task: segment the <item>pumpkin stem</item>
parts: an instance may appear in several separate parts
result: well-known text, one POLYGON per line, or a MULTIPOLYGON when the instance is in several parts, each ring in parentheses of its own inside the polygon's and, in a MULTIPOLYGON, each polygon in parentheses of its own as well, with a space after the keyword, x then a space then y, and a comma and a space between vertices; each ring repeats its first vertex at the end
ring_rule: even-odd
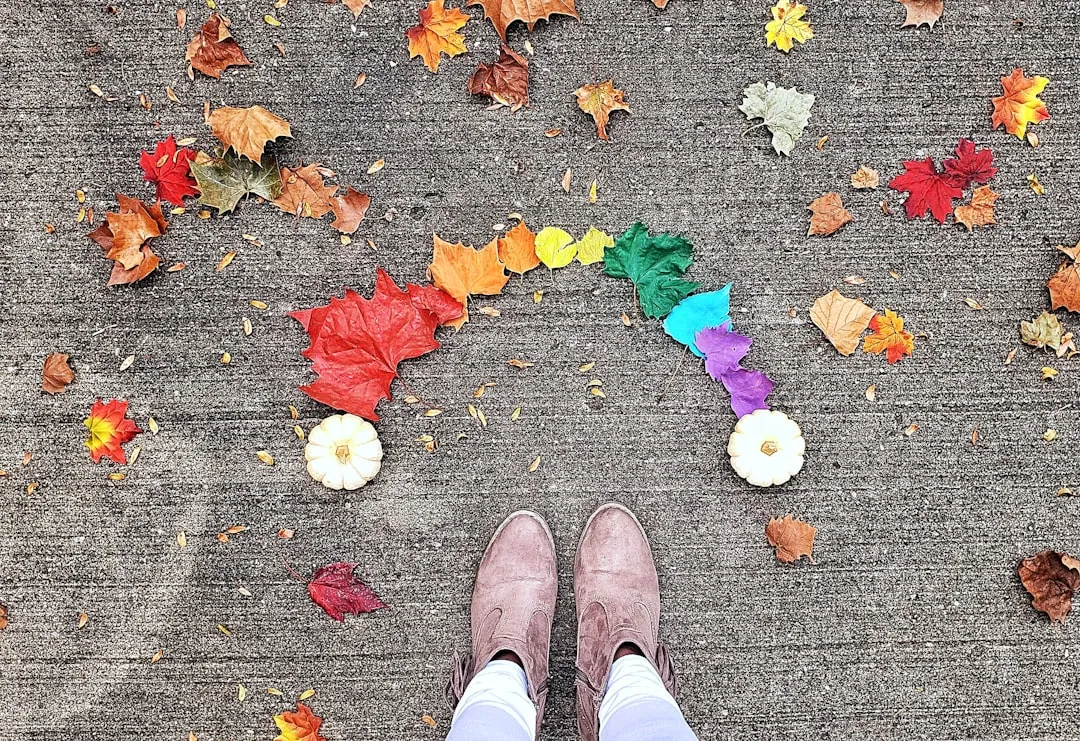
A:
POLYGON ((346 444, 336 446, 335 454, 340 463, 344 464, 348 462, 351 456, 350 447, 346 444))
POLYGON ((779 447, 775 441, 768 440, 763 443, 760 448, 761 452, 768 456, 771 456, 779 451, 779 447))

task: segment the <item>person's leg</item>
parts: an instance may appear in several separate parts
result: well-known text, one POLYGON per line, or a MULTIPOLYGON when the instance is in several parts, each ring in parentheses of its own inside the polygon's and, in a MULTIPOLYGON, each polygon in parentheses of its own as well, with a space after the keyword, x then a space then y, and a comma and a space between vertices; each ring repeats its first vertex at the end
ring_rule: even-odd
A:
POLYGON ((557 573, 554 543, 546 523, 535 513, 523 511, 510 515, 495 532, 481 561, 474 586, 471 609, 472 653, 463 657, 455 653, 453 671, 446 693, 451 707, 456 707, 448 741, 532 741, 539 729, 548 688, 548 656, 551 626, 557 593, 557 573))
POLYGON ((675 701, 676 683, 673 665, 666 646, 658 640, 660 604, 658 577, 645 532, 631 512, 619 504, 606 504, 592 515, 582 534, 575 562, 574 585, 578 622, 577 681, 578 728, 583 741, 692 741, 697 738, 687 725, 675 701))

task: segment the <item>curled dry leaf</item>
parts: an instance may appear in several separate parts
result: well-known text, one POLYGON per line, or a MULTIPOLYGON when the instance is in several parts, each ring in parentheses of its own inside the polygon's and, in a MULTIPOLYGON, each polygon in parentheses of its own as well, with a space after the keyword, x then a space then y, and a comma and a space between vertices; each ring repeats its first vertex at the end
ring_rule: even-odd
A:
POLYGON ((255 105, 247 108, 222 107, 215 110, 209 115, 207 122, 210 126, 214 135, 223 145, 255 163, 260 163, 267 143, 281 137, 292 137, 290 123, 261 106, 255 105))
POLYGON ((1080 312, 1080 265, 1076 262, 1080 254, 1080 243, 1074 247, 1057 246, 1057 249, 1068 256, 1069 260, 1061 264, 1056 272, 1049 280, 1047 284, 1051 299, 1053 309, 1063 308, 1075 312, 1080 312))
POLYGON ((816 534, 816 528, 801 520, 794 519, 792 515, 787 515, 783 518, 772 518, 766 527, 765 534, 770 544, 776 548, 776 558, 783 563, 791 563, 805 556, 813 563, 813 547, 816 534))
POLYGON ((42 374, 42 391, 51 394, 63 393, 74 379, 74 372, 68 364, 69 355, 60 353, 52 353, 45 358, 42 374))
POLYGON ((624 100, 624 92, 614 87, 612 79, 602 83, 592 83, 584 85, 575 91, 579 108, 584 112, 592 116, 595 121, 599 138, 608 142, 606 127, 611 113, 617 110, 621 110, 630 113, 630 109, 624 100))
POLYGON ((8 614, 8 607, 4 604, 0 602, 0 631, 4 630, 8 627, 9 623, 8 614))
POLYGON ((333 209, 332 200, 339 187, 324 185, 319 163, 313 163, 294 170, 284 167, 280 171, 282 186, 280 195, 272 201, 279 208, 287 213, 300 217, 320 218, 333 209))
POLYGON ((468 82, 469 92, 475 95, 484 95, 491 98, 499 104, 516 109, 529 103, 528 91, 529 67, 528 61, 504 44, 501 48, 499 58, 492 64, 479 63, 468 82))
POLYGON ((926 23, 931 29, 940 18, 943 13, 943 0, 897 0, 905 6, 907 11, 905 20, 901 27, 917 27, 926 23))
POLYGON ((357 230, 370 205, 371 198, 366 194, 349 187, 346 191, 344 196, 338 196, 331 199, 331 204, 335 219, 330 225, 342 233, 352 234, 357 230))
POLYGON ((507 40, 507 28, 516 21, 525 22, 530 32, 539 20, 550 20, 551 15, 567 15, 579 19, 574 0, 469 0, 468 6, 479 5, 483 7, 485 15, 492 23, 504 42, 507 40))
POLYGON ((974 225, 982 226, 996 223, 995 218, 994 205, 1000 196, 988 186, 981 186, 974 191, 970 204, 960 205, 955 208, 954 215, 957 222, 964 224, 971 232, 974 225))
POLYGON ((851 184, 854 189, 872 189, 878 187, 879 183, 879 172, 876 170, 863 165, 851 176, 851 184))
POLYGON ((834 192, 825 194, 811 202, 808 207, 812 214, 808 231, 808 236, 816 235, 827 236, 833 234, 846 224, 853 221, 853 216, 844 208, 840 195, 834 192))
POLYGON ((828 294, 817 299, 810 312, 812 321, 825 335, 841 355, 850 356, 858 347, 861 335, 867 328, 875 315, 875 311, 858 299, 853 299, 843 296, 836 289, 828 294))
POLYGON ((250 66, 251 63, 229 31, 230 20, 216 13, 212 13, 201 29, 197 32, 188 45, 185 58, 193 68, 208 76, 219 79, 226 68, 233 66, 250 66))
POLYGON ((458 8, 446 9, 443 0, 431 0, 426 7, 419 11, 419 24, 406 30, 409 45, 410 59, 419 55, 429 70, 434 73, 438 71, 442 53, 451 58, 467 51, 464 36, 458 32, 470 18, 458 8))
POLYGON ((1047 614, 1052 621, 1063 622, 1071 610, 1073 594, 1080 589, 1080 560, 1067 554, 1050 550, 1046 550, 1022 561, 1018 567, 1019 576, 1024 587, 1033 598, 1032 604, 1034 608, 1047 614))

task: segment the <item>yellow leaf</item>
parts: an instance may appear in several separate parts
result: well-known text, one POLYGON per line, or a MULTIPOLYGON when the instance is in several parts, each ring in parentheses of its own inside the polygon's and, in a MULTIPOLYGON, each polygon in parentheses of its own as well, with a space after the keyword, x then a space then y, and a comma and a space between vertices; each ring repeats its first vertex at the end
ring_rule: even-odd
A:
POLYGON ((771 10, 773 19, 766 24, 766 37, 767 45, 774 45, 783 52, 790 52, 794 42, 804 43, 815 36, 808 22, 802 19, 808 7, 792 0, 779 0, 771 10))
POLYGON ((1050 115, 1044 103, 1037 97, 1050 82, 1049 78, 1037 76, 1028 79, 1021 68, 1016 68, 1010 76, 1001 78, 1004 95, 993 98, 994 110, 992 116, 992 123, 995 130, 1003 125, 1007 131, 1022 140, 1025 136, 1028 124, 1034 124, 1049 118, 1050 115))
POLYGON ((614 240, 612 236, 594 227, 590 227, 584 237, 572 246, 576 251, 578 261, 583 264, 591 264, 602 261, 604 257, 604 249, 614 246, 614 240))
POLYGON ((904 331, 904 319, 900 317, 893 311, 886 309, 884 317, 875 314, 869 325, 874 334, 869 335, 864 339, 863 350, 868 353, 875 354, 886 353, 887 360, 891 364, 895 363, 904 355, 911 356, 914 346, 912 333, 904 331))
POLYGON ((544 227, 536 236, 535 243, 536 253, 541 262, 550 269, 565 267, 572 261, 577 253, 577 248, 571 235, 562 229, 551 227, 544 227))

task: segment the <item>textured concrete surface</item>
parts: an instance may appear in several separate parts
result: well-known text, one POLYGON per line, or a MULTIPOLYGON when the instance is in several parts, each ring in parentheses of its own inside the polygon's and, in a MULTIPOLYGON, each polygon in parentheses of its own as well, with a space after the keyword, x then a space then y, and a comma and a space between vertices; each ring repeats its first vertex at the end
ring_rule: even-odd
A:
POLYGON ((563 17, 532 32, 532 106, 511 116, 465 93, 472 66, 497 54, 497 37, 475 8, 466 32, 471 51, 432 75, 407 55, 403 34, 421 3, 378 0, 356 23, 342 6, 292 0, 277 30, 262 22, 272 3, 220 2, 255 67, 188 82, 183 47, 209 11, 190 0, 187 30, 175 29, 176 2, 93 2, 3 2, 0 253, 0 468, 0 591, 12 624, 0 636, 1 739, 272 739, 272 717, 309 686, 328 739, 440 739, 449 725, 441 694, 451 648, 465 646, 471 576, 489 533, 508 511, 530 506, 551 519, 563 572, 546 739, 572 738, 573 616, 570 570, 579 529, 595 505, 614 498, 635 508, 652 536, 664 588, 663 630, 682 668, 684 709, 703 739, 1076 739, 1078 620, 1056 627, 1032 609, 1014 573, 1018 559, 1047 547, 1080 552, 1079 500, 1053 496, 1076 478, 1078 366, 1022 348, 1006 367, 1020 321, 1049 306, 1043 284, 1058 262, 1051 245, 1078 240, 1076 2, 947 0, 946 20, 933 31, 902 29, 898 3, 811 2, 816 39, 787 56, 763 46, 767 1, 673 0, 663 13, 644 0, 580 0, 582 24, 563 17), (584 267, 512 280, 503 296, 475 302, 501 310, 444 336, 445 348, 402 368, 410 387, 449 411, 433 419, 399 402, 382 406, 385 470, 365 491, 335 495, 308 480, 286 406, 298 406, 305 428, 329 412, 295 389, 310 378, 302 331, 285 312, 321 303, 347 285, 369 291, 377 264, 401 280, 423 279, 432 233, 482 245, 514 210, 538 225, 620 230, 636 219, 690 236, 698 250, 690 276, 713 288, 734 280, 737 327, 756 339, 750 360, 779 382, 772 400, 802 423, 809 443, 806 470, 783 489, 754 490, 733 476, 722 450, 734 421, 723 392, 650 321, 619 322, 631 309, 631 286, 584 267), (189 268, 122 289, 105 289, 109 266, 75 219, 79 187, 100 216, 116 191, 146 196, 137 154, 171 132, 210 145, 202 102, 267 106, 292 122, 296 139, 276 148, 283 163, 320 161, 373 196, 372 216, 346 248, 328 226, 249 202, 228 219, 175 216, 157 251, 189 268), (894 176, 905 158, 946 156, 962 135, 996 150, 999 226, 974 231, 882 215, 884 190, 853 192, 846 179, 862 163, 894 176), (837 286, 877 307, 898 309, 920 335, 914 357, 892 367, 865 354, 839 358, 807 317, 814 298, 837 286), (736 109, 745 85, 767 79, 818 95, 809 130, 790 160, 778 158, 736 109), (143 455, 118 483, 83 450, 81 421, 96 396, 127 398, 140 425, 153 414, 162 431, 139 437, 143 455), (394 610, 335 624, 313 606, 284 563, 306 576, 329 560, 351 560, 394 610), (1038 150, 989 129, 991 98, 1015 65, 1053 78, 1038 150), (767 518, 792 512, 819 526, 816 565, 778 566, 762 534, 767 518), (610 144, 600 143, 570 95, 582 83, 614 77, 634 112, 613 118, 610 144), (807 203, 829 189, 839 191, 857 220, 831 239, 806 238, 807 203), (49 351, 70 351, 79 378, 65 395, 46 398, 38 389, 41 361, 49 351), (481 431, 464 408, 482 382, 498 383, 479 401, 491 423, 481 431), (578 364, 593 361, 608 398, 590 398, 578 364), (222 545, 214 534, 236 524, 252 528, 222 545), (1040 199, 1024 183, 1034 170, 1048 189, 1040 199), (414 439, 424 433, 442 443, 431 456, 414 439), (1038 377, 1047 362, 1062 371, 1052 384, 1038 377), (239 254, 224 273, 213 268, 229 249, 239 254), (505 365, 514 356, 537 363, 524 372, 505 365), (253 454, 265 447, 279 462, 267 468, 253 454), (557 184, 568 167, 575 173, 568 196, 557 184), (90 83, 119 99, 109 103, 88 93, 90 83), (599 202, 586 203, 591 180, 599 181, 599 202))

